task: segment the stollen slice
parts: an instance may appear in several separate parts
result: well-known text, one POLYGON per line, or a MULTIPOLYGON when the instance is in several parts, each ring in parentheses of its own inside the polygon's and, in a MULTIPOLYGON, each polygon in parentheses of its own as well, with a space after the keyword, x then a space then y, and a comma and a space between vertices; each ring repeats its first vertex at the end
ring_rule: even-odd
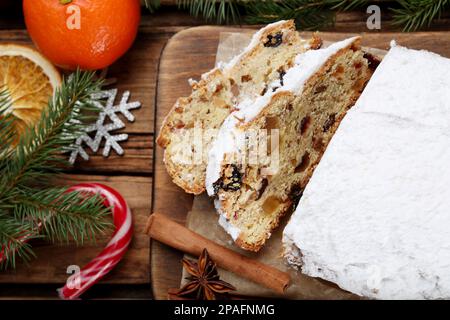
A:
POLYGON ((248 250, 259 251, 271 234, 272 230, 278 226, 280 218, 297 202, 336 129, 349 108, 354 104, 373 72, 369 65, 369 61, 360 46, 360 37, 355 37, 333 44, 326 49, 312 50, 298 55, 292 68, 288 69, 282 78, 270 84, 266 93, 252 101, 244 101, 238 106, 238 110, 232 113, 226 118, 210 151, 207 170, 206 185, 208 194, 215 197, 216 208, 220 214, 219 222, 227 231, 239 247, 248 250))
POLYGON ((321 46, 321 40, 317 37, 307 40, 303 40, 295 29, 293 20, 277 22, 269 25, 255 33, 250 43, 241 53, 228 62, 202 75, 199 81, 190 81, 193 90, 189 97, 183 97, 178 99, 164 121, 157 139, 158 144, 165 149, 164 156, 165 165, 169 174, 175 183, 189 193, 200 194, 205 190, 205 178, 207 158, 211 143, 215 138, 218 129, 224 120, 235 108, 241 101, 263 95, 267 90, 268 84, 281 77, 288 68, 292 66, 296 55, 310 49, 316 49, 321 46))

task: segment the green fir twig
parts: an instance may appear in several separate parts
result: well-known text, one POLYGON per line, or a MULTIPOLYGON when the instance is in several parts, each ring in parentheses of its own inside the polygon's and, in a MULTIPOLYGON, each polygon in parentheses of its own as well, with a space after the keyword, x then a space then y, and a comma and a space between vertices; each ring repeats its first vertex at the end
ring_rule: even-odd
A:
POLYGON ((8 212, 3 209, 0 209, 0 245, 2 250, 2 254, 0 254, 3 260, 0 264, 0 270, 9 268, 10 267, 15 268, 17 257, 25 261, 28 261, 35 256, 30 244, 22 241, 23 236, 28 235, 27 239, 30 240, 42 237, 37 232, 36 234, 30 225, 13 218, 8 212))
POLYGON ((83 244, 85 240, 95 241, 95 235, 106 233, 109 223, 105 223, 110 213, 109 209, 103 206, 102 200, 100 196, 94 196, 77 192, 67 192, 67 188, 63 187, 51 187, 43 190, 23 189, 10 203, 14 205, 13 210, 14 218, 20 221, 29 223, 33 229, 41 229, 39 233, 45 239, 53 243, 58 242, 63 242, 67 243, 72 239, 78 244, 83 244))
POLYGON ((331 9, 343 11, 353 10, 359 8, 366 6, 368 6, 371 1, 369 0, 326 0, 326 1, 331 8, 331 9))
POLYGON ((95 111, 96 107, 91 103, 91 94, 99 90, 100 83, 93 82, 93 73, 83 73, 78 71, 57 90, 53 99, 49 101, 48 107, 42 114, 41 118, 36 127, 27 129, 21 137, 17 146, 5 145, 4 148, 14 149, 12 156, 0 158, 0 169, 2 173, 0 177, 0 199, 8 192, 16 188, 35 181, 46 182, 50 179, 49 174, 59 172, 63 166, 68 164, 67 160, 60 155, 71 146, 74 140, 84 132, 84 127, 83 123, 86 119, 86 112, 95 111))
POLYGON ((246 8, 247 22, 253 24, 263 24, 285 19, 294 19, 298 29, 305 30, 311 30, 322 29, 334 25, 336 12, 341 11, 345 11, 357 8, 365 5, 370 1, 364 0, 296 0, 284 1, 269 0, 265 1, 247 3, 246 8))
POLYGON ((226 23, 238 23, 240 19, 240 15, 239 11, 238 4, 243 2, 236 0, 177 0, 178 7, 182 9, 187 9, 191 15, 196 17, 201 16, 207 21, 214 21, 219 24, 226 23))
POLYGON ((14 116, 8 110, 10 106, 8 92, 4 90, 0 92, 0 138, 2 142, 0 157, 0 268, 15 267, 17 257, 28 262, 34 255, 31 245, 23 240, 30 240, 38 238, 53 242, 67 242, 72 240, 77 244, 82 244, 88 240, 95 240, 96 236, 107 231, 112 225, 108 218, 109 209, 104 207, 102 199, 98 196, 76 192, 67 192, 67 187, 55 187, 51 185, 53 176, 68 166, 67 157, 62 154, 69 151, 75 139, 85 132, 85 123, 97 115, 98 110, 92 100, 92 94, 100 90, 101 82, 95 81, 93 73, 77 71, 66 79, 50 101, 40 120, 34 128, 27 129, 20 139, 17 145, 13 145, 13 139, 8 140, 11 130, 14 131, 14 116))
MULTIPOLYGON (((364 7, 372 3, 379 4, 380 1, 358 0, 177 0, 179 7, 188 10, 190 14, 196 17, 202 16, 206 21, 220 23, 238 23, 241 16, 245 16, 244 21, 249 24, 265 24, 284 19, 295 19, 298 29, 318 30, 334 25, 337 12, 352 10, 364 7)), ((393 19, 392 24, 402 27, 404 31, 415 31, 427 27, 440 18, 442 13, 450 9, 450 0, 393 0, 386 5, 386 9, 393 13, 393 19)), ((153 13, 155 6, 151 3, 158 0, 146 0, 147 6, 153 13)))
POLYGON ((153 13, 157 11, 159 9, 161 4, 160 0, 145 0, 144 2, 146 7, 149 11, 149 12, 153 13))
POLYGON ((401 7, 392 9, 394 21, 393 22, 394 25, 403 26, 403 30, 408 32, 422 29, 425 27, 430 27, 435 20, 440 19, 442 13, 450 8, 450 0, 397 0, 401 7))
POLYGON ((297 28, 302 30, 319 29, 330 26, 334 24, 334 13, 323 0, 303 0, 281 1, 269 0, 267 1, 262 1, 257 4, 247 4, 246 9, 247 16, 246 21, 251 24, 266 24, 280 20, 293 19, 296 21, 297 28))

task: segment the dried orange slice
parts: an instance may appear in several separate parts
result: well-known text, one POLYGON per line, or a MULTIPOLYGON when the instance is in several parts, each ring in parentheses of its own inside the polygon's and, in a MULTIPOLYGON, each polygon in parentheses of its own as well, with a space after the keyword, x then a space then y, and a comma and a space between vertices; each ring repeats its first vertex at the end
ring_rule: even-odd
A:
POLYGON ((14 123, 17 133, 17 141, 21 134, 29 127, 33 127, 39 120, 43 111, 48 105, 48 101, 52 97, 54 92, 61 84, 61 77, 57 69, 45 58, 40 53, 33 49, 25 46, 14 44, 0 44, 0 91, 6 90, 10 98, 11 103, 6 113, 11 113, 14 117, 14 123))

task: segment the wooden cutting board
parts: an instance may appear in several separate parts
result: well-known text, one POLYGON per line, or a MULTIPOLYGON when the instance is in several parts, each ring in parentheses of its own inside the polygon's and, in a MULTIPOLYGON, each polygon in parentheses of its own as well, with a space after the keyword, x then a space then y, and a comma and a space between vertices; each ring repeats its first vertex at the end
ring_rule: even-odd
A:
MULTIPOLYGON (((157 106, 156 115, 156 134, 159 130, 162 121, 178 97, 189 95, 191 90, 187 82, 189 78, 198 79, 201 74, 211 69, 214 65, 218 43, 222 32, 251 32, 253 30, 207 26, 192 28, 180 32, 170 39, 165 48, 161 57, 158 79, 156 102, 157 106)), ((186 194, 172 182, 165 170, 163 162, 163 150, 156 146, 154 162, 154 193, 153 212, 162 213, 181 223, 185 224, 187 212, 191 210, 193 201, 193 196, 186 194)), ((450 58, 450 32, 422 32, 418 33, 373 33, 363 34, 363 46, 388 50, 391 39, 395 39, 398 44, 417 49, 426 49, 450 58)), ((157 242, 152 240, 151 251, 151 278, 155 299, 166 299, 168 289, 179 286, 181 278, 181 261, 183 254, 157 242)), ((327 32, 321 34, 322 39, 330 41, 338 41, 356 34, 347 33, 333 33, 327 32)), ((312 33, 303 33, 304 37, 308 37, 312 33)))

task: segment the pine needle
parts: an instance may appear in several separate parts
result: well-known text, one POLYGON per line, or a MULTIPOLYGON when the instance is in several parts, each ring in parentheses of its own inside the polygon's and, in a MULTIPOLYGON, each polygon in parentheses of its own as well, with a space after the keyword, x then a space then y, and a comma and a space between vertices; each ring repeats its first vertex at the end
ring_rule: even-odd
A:
POLYGON ((407 32, 419 30, 425 27, 430 27, 433 21, 440 19, 442 12, 450 7, 450 0, 398 0, 397 2, 400 4, 401 8, 392 9, 394 21, 393 24, 403 26, 403 31, 407 31, 407 32))
POLYGON ((17 257, 26 262, 30 260, 34 255, 30 245, 20 240, 24 237, 30 235, 26 238, 31 239, 41 238, 38 234, 33 235, 34 233, 30 225, 15 219, 5 212, 0 211, 0 258, 0 270, 9 268, 10 267, 15 268, 17 257))
MULTIPOLYGON (((298 28, 305 30, 317 30, 332 26, 335 22, 336 13, 364 7, 377 2, 366 0, 177 0, 179 8, 187 9, 191 15, 197 17, 201 16, 207 21, 214 21, 219 24, 226 23, 237 23, 240 19, 241 12, 246 16, 245 21, 250 24, 265 24, 284 19, 295 19, 298 28)), ((450 8, 450 0, 396 0, 389 2, 388 9, 392 11, 394 15, 393 25, 403 26, 403 31, 415 31, 430 26, 435 20, 439 19, 442 13, 450 8)), ((154 12, 160 5, 160 0, 146 0, 146 4, 150 11, 154 12)))
POLYGON ((2 173, 0 180, 0 199, 9 191, 17 187, 36 181, 43 183, 48 181, 52 173, 57 173, 68 162, 61 156, 63 152, 67 151, 74 140, 84 132, 82 123, 85 118, 83 114, 90 111, 96 110, 91 101, 91 95, 99 89, 99 82, 93 82, 93 73, 82 73, 78 71, 69 79, 65 80, 62 86, 50 101, 47 109, 43 112, 39 122, 36 126, 26 130, 10 157, 0 157, 0 169, 2 173))
POLYGON ((327 4, 329 5, 331 9, 345 11, 352 10, 366 6, 372 1, 369 0, 326 0, 327 4))
POLYGON ((93 241, 97 235, 105 233, 112 225, 108 218, 110 210, 104 207, 102 199, 96 195, 67 192, 67 188, 50 186, 51 178, 68 165, 67 158, 63 153, 70 151, 70 147, 79 136, 84 133, 86 120, 97 116, 98 110, 93 101, 92 95, 100 89, 101 82, 93 80, 94 73, 77 71, 68 78, 64 79, 62 86, 48 103, 48 108, 43 112, 40 120, 36 126, 27 130, 21 137, 17 146, 11 147, 11 132, 15 134, 12 115, 8 111, 10 101, 8 92, 0 89, 0 138, 2 142, 0 157, 0 268, 15 267, 17 258, 27 261, 34 256, 31 245, 26 240, 41 238, 53 242, 68 242, 72 240, 77 244, 83 244, 86 240, 93 241))
POLYGON ((262 1, 257 4, 247 4, 246 9, 247 17, 246 22, 253 24, 265 24, 281 20, 294 19, 298 29, 304 30, 319 29, 333 25, 334 21, 334 13, 328 8, 326 3, 321 0, 303 0, 281 1, 270 0, 266 1, 262 1))
POLYGON ((144 1, 146 8, 151 12, 149 13, 153 13, 157 11, 158 8, 159 10, 160 4, 161 6, 160 0, 146 0, 144 1))
POLYGON ((20 192, 11 203, 14 205, 14 218, 20 221, 31 223, 34 229, 41 229, 40 234, 46 239, 52 242, 68 242, 73 239, 76 243, 83 244, 85 240, 94 241, 97 234, 103 234, 112 226, 111 222, 107 219, 110 214, 109 208, 104 208, 101 196, 94 196, 77 192, 67 192, 67 188, 63 187, 58 187, 41 190, 25 189, 20 192))
POLYGON ((226 23, 238 23, 240 19, 240 15, 238 5, 242 1, 234 0, 177 0, 178 8, 185 9, 189 10, 190 15, 197 17, 201 16, 207 21, 214 21, 219 24, 226 23))

